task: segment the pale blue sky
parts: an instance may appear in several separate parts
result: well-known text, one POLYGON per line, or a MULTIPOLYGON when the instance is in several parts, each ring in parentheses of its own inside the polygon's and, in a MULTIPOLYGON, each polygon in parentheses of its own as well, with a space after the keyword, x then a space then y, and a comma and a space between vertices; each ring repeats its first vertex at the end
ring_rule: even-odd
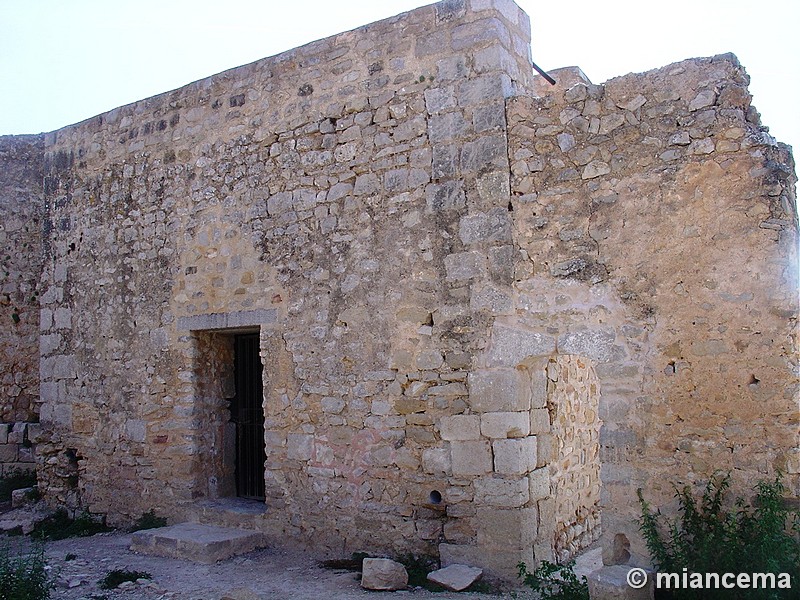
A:
MULTIPOLYGON (((208 75, 426 4, 420 0, 213 0, 0 0, 0 134, 33 133, 53 130, 133 101, 175 88, 208 75)), ((546 70, 577 64, 596 83, 627 73, 647 70, 686 58, 734 52, 750 73, 754 103, 773 134, 780 140, 800 148, 800 122, 797 105, 800 100, 800 39, 795 28, 800 20, 800 3, 796 0, 672 0, 665 2, 574 0, 566 3, 547 0, 518 0, 532 19, 534 60, 546 70)))

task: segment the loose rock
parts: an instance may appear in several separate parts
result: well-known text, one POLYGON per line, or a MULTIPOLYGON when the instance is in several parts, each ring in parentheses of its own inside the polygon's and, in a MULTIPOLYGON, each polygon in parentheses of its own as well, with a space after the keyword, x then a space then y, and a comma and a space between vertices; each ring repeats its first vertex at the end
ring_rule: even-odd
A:
POLYGON ((364 558, 362 566, 362 577, 361 586, 366 589, 374 590, 393 591, 402 589, 406 587, 408 583, 408 573, 403 565, 390 559, 380 558, 364 558))
POLYGON ((451 591, 461 591, 466 589, 479 579, 483 573, 482 569, 460 564, 453 564, 442 569, 432 572, 427 575, 428 580, 442 586, 451 591))

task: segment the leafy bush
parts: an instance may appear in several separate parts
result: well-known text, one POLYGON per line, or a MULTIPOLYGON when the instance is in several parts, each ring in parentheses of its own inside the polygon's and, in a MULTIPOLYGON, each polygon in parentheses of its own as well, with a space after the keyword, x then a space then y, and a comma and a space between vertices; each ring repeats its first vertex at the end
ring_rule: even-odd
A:
POLYGON ((165 527, 167 524, 166 518, 156 516, 153 510, 150 510, 140 516, 132 526, 130 530, 132 532, 143 530, 165 527))
POLYGON ((107 590, 114 589, 124 582, 134 582, 139 579, 152 579, 152 575, 147 572, 132 571, 115 569, 116 570, 109 571, 104 578, 99 581, 100 588, 107 590))
POLYGON ((55 583, 45 568, 46 564, 43 547, 39 544, 28 555, 12 556, 7 545, 3 544, 0 548, 0 600, 48 600, 55 583))
POLYGON ((529 573, 525 564, 521 562, 517 565, 519 577, 523 579, 523 583, 538 593, 541 600, 589 600, 588 584, 585 576, 578 578, 573 571, 574 561, 563 564, 555 564, 548 561, 543 561, 533 573, 529 573))
POLYGON ((87 513, 83 513, 72 519, 65 510, 61 509, 35 525, 32 534, 34 538, 45 540, 59 540, 74 537, 86 537, 113 530, 102 522, 94 519, 87 513))
POLYGON ((35 473, 21 470, 16 470, 0 478, 0 502, 6 502, 11 500, 11 495, 14 490, 32 487, 36 485, 37 481, 35 473))
MULTIPOLYGON (((730 485, 730 476, 712 478, 705 487, 700 500, 696 500, 688 486, 676 491, 679 507, 679 515, 674 521, 663 518, 659 509, 654 512, 638 490, 642 513, 639 525, 656 567, 664 573, 682 573, 685 568, 690 573, 748 573, 789 573, 792 578, 792 590, 748 589, 747 599, 774 599, 794 597, 800 581, 800 514, 791 515, 781 500, 785 489, 779 476, 772 482, 761 481, 755 487, 755 500, 751 507, 740 497, 731 504, 725 500, 730 485)), ((675 600, 733 598, 739 590, 691 589, 672 590, 675 600)))

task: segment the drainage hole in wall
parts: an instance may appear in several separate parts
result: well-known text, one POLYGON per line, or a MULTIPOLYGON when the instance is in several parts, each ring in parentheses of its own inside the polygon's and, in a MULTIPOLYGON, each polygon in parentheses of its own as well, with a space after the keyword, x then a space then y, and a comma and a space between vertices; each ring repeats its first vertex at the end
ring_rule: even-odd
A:
POLYGON ((431 504, 440 504, 442 501, 442 495, 439 491, 435 490, 431 491, 429 496, 429 500, 431 504))
POLYGON ((749 386, 754 387, 759 385, 760 381, 754 374, 752 374, 748 383, 749 386))
POLYGON ((666 367, 665 366, 664 373, 667 375, 674 375, 676 372, 676 365, 674 361, 670 361, 666 367))

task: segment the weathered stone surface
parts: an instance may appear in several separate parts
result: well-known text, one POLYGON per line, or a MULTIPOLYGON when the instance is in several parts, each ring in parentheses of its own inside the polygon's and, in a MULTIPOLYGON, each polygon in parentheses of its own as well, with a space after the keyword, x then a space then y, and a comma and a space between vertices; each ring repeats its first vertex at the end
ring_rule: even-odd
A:
MULTIPOLYGON (((512 578, 515 564, 545 557, 565 559, 598 538, 601 498, 606 548, 619 533, 629 540, 632 560, 646 562, 646 549, 635 527, 637 487, 653 491, 656 506, 670 503, 669 482, 730 469, 739 494, 768 467, 785 469, 789 490, 800 486, 796 452, 797 379, 791 361, 797 306, 797 218, 791 154, 761 127, 746 88, 747 75, 732 55, 698 59, 593 85, 577 67, 557 70, 555 87, 532 75, 529 63, 530 21, 511 0, 449 0, 229 71, 42 136, 0 138, 0 237, 6 244, 0 304, 7 325, 0 336, 2 422, 41 420, 35 451, 41 488, 49 502, 106 516, 111 524, 125 525, 151 508, 173 520, 194 512, 199 498, 228 498, 235 494, 236 336, 258 332, 254 413, 263 412, 265 454, 253 456, 253 481, 264 480, 269 517, 243 515, 255 529, 288 544, 312 544, 332 555, 348 548, 373 552, 430 554, 443 535, 451 556, 512 578), (599 434, 603 417, 604 488, 600 489, 599 434), (448 525, 430 505, 440 493, 448 525)), ((23 430, 0 427, 0 444, 23 430)), ((24 443, 14 460, 33 459, 24 443)))
POLYGON ((432 572, 427 575, 427 580, 437 584, 449 590, 459 592, 464 590, 480 579, 483 573, 482 569, 460 564, 452 564, 448 566, 432 572))
POLYGON ((217 527, 196 523, 183 523, 167 527, 145 530, 134 533, 131 539, 131 550, 145 554, 183 559, 203 563, 212 563, 254 550, 264 545, 263 535, 256 531, 217 527))
POLYGON ((587 576, 590 596, 593 600, 652 600, 654 596, 654 586, 650 572, 645 572, 647 579, 646 584, 638 589, 631 587, 626 578, 633 567, 622 565, 607 566, 592 573, 587 576))
POLYGON ((364 558, 362 565, 362 574, 361 587, 371 590, 392 591, 403 589, 408 585, 408 573, 403 565, 393 560, 382 558, 364 558))
POLYGON ((480 431, 483 436, 490 438, 519 438, 527 436, 530 432, 530 415, 526 412, 495 412, 493 413, 483 413, 480 417, 480 431))
POLYGON ((482 413, 486 412, 525 411, 531 409, 531 392, 529 379, 525 370, 506 368, 497 368, 472 372, 469 377, 470 407, 476 412, 482 413))
POLYGON ((451 442, 451 460, 452 472, 454 476, 470 476, 481 475, 492 472, 493 467, 493 462, 491 449, 491 445, 486 441, 465 441, 463 442, 451 442))

